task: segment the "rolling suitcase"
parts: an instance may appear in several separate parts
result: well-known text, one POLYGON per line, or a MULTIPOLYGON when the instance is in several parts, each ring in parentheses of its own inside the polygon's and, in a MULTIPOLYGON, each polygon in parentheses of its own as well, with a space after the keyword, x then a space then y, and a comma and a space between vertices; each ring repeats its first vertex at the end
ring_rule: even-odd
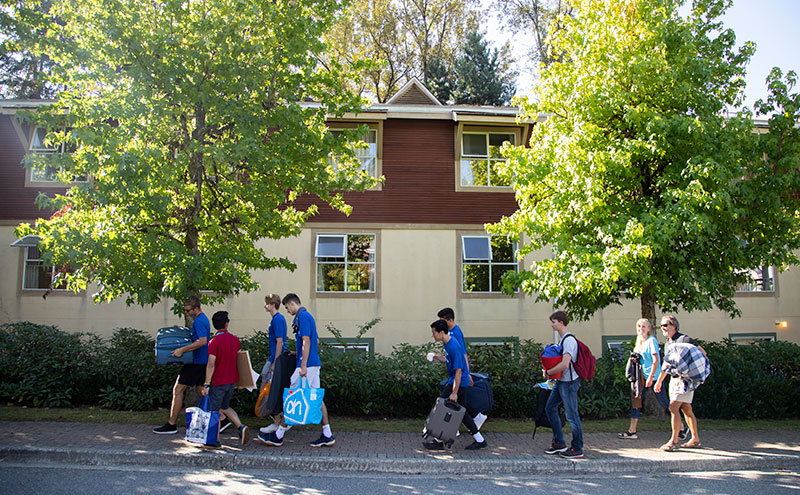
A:
POLYGON ((171 354, 173 350, 187 345, 191 343, 191 331, 189 328, 180 326, 174 326, 158 329, 155 346, 156 365, 175 364, 191 364, 193 361, 193 351, 185 352, 180 358, 173 357, 171 354))
MULTIPOLYGON (((551 389, 540 386, 540 384, 536 384, 533 389, 538 389, 537 396, 537 407, 534 416, 534 429, 532 435, 532 439, 535 439, 535 435, 538 427, 552 428, 545 411, 546 404, 552 391, 551 389)), ((566 424, 565 409, 563 403, 559 405, 558 411, 562 426, 566 424)))
POLYGON ((442 441, 447 448, 451 447, 457 435, 459 427, 466 411, 466 409, 457 403, 444 398, 437 398, 436 402, 429 415, 426 421, 422 436, 425 438, 432 436, 442 441))

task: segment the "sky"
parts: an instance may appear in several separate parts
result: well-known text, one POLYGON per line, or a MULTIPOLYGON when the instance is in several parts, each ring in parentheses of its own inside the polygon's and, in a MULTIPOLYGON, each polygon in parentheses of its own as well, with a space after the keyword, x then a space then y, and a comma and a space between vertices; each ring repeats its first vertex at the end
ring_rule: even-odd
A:
MULTIPOLYGON (((765 80, 773 66, 779 66, 785 74, 790 69, 800 74, 800 0, 735 0, 722 19, 725 27, 733 29, 736 34, 737 46, 749 40, 756 44, 756 51, 747 67, 745 106, 752 108, 755 101, 767 97, 765 80)), ((487 27, 487 37, 498 47, 507 40, 511 41, 514 56, 518 60, 517 69, 520 73, 517 83, 519 94, 530 94, 533 83, 532 70, 525 61, 527 49, 532 45, 531 39, 512 35, 510 31, 504 30, 501 21, 496 17, 492 17, 487 27)), ((482 0, 485 6, 489 4, 491 0, 482 0)), ((800 91, 796 85, 794 92, 800 91)))

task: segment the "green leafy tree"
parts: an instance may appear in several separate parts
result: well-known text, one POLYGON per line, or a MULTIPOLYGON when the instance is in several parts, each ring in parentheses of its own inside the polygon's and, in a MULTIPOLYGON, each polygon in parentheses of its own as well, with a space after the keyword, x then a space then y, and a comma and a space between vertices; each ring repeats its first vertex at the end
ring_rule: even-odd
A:
POLYGON ((10 98, 20 98, 39 99, 52 98, 60 88, 47 81, 46 76, 53 70, 54 62, 46 53, 34 54, 35 48, 53 20, 49 13, 51 4, 49 0, 0 0, 0 96, 10 98))
POLYGON ((517 75, 510 67, 510 58, 507 45, 501 50, 491 48, 480 31, 474 30, 468 33, 464 44, 454 64, 453 98, 456 104, 483 105, 492 105, 497 106, 508 105, 516 90, 514 81, 517 75))
POLYGON ((359 164, 349 143, 359 131, 337 136, 327 132, 325 116, 360 110, 361 100, 347 89, 352 82, 346 66, 321 67, 317 59, 327 49, 320 36, 330 27, 341 4, 334 0, 208 0, 204 2, 146 2, 138 0, 77 0, 59 2, 52 7, 63 23, 52 27, 44 47, 57 63, 56 82, 65 86, 56 103, 28 118, 49 130, 48 141, 67 144, 72 153, 48 157, 32 156, 26 161, 30 167, 56 166, 61 181, 70 182, 74 176, 89 176, 89 182, 75 184, 64 194, 38 197, 39 205, 56 212, 51 218, 17 228, 18 235, 38 234, 47 262, 70 267, 61 275, 69 289, 80 290, 92 280, 98 284, 95 302, 124 297, 129 304, 151 305, 165 298, 177 301, 173 309, 180 312, 183 297, 205 291, 207 301, 221 301, 227 296, 257 289, 252 271, 295 267, 289 259, 272 256, 258 245, 261 240, 297 235, 304 222, 317 209, 297 210, 291 204, 300 194, 314 194, 341 211, 350 212, 338 191, 369 186, 376 182, 358 171, 359 164))
POLYGON ((532 35, 534 43, 530 50, 531 58, 536 62, 546 66, 555 61, 561 60, 562 52, 553 49, 550 39, 554 32, 562 28, 565 18, 573 15, 574 9, 570 0, 496 0, 494 5, 513 33, 521 33, 532 35))
POLYGON ((797 74, 774 71, 769 80, 771 97, 757 106, 758 112, 770 112, 769 133, 756 133, 750 111, 727 117, 724 111, 741 103, 745 66, 755 48, 750 42, 735 50, 735 35, 717 20, 731 2, 720 0, 698 0, 687 18, 679 16, 680 0, 582 0, 574 2, 579 16, 563 19, 565 26, 552 40, 556 50, 565 53, 565 61, 546 66, 535 90, 538 101, 525 100, 522 113, 530 118, 545 114, 548 120, 534 128, 529 148, 506 148, 509 173, 520 210, 488 228, 493 233, 524 235, 531 241, 521 247, 521 255, 552 247, 553 256, 532 263, 530 269, 504 276, 504 290, 519 286, 539 300, 552 300, 579 318, 588 318, 596 311, 628 297, 640 299, 642 316, 654 319, 656 305, 666 311, 720 309, 734 316, 739 314, 734 298, 736 286, 749 280, 746 270, 766 264, 782 268, 796 263, 800 239, 797 192, 800 188, 800 135, 797 127, 800 98, 790 93, 797 74))

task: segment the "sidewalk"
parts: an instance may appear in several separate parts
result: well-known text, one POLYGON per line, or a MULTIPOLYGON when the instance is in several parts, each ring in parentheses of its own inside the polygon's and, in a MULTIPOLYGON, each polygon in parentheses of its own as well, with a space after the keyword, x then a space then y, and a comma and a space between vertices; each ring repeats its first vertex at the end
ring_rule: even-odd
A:
POLYGON ((183 439, 184 429, 180 427, 178 435, 155 435, 147 425, 48 422, 18 422, 0 421, 0 457, 5 462, 32 462, 104 465, 189 466, 198 468, 357 472, 483 474, 507 474, 526 475, 558 473, 576 474, 599 473, 635 473, 681 471, 763 470, 800 470, 800 430, 748 431, 701 431, 704 449, 684 449, 670 453, 657 449, 669 437, 667 432, 642 432, 638 440, 619 440, 614 433, 585 433, 585 459, 571 460, 542 454, 552 440, 550 430, 540 428, 534 441, 529 434, 485 433, 490 448, 478 451, 465 451, 464 447, 472 441, 470 435, 462 435, 450 451, 433 453, 423 449, 421 435, 406 433, 334 432, 337 441, 334 447, 312 448, 307 443, 319 437, 319 427, 295 427, 287 434, 283 447, 269 447, 254 441, 241 448, 236 433, 228 430, 222 434, 222 449, 210 451, 186 443, 183 439))

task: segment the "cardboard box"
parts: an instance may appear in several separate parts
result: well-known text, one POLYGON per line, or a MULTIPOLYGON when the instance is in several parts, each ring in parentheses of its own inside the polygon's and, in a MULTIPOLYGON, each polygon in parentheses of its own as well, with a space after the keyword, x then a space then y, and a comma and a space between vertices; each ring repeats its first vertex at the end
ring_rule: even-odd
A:
POLYGON ((259 375, 253 371, 248 351, 243 351, 239 350, 237 357, 237 367, 239 378, 235 386, 236 389, 247 389, 253 391, 256 387, 255 383, 257 380, 259 375))

